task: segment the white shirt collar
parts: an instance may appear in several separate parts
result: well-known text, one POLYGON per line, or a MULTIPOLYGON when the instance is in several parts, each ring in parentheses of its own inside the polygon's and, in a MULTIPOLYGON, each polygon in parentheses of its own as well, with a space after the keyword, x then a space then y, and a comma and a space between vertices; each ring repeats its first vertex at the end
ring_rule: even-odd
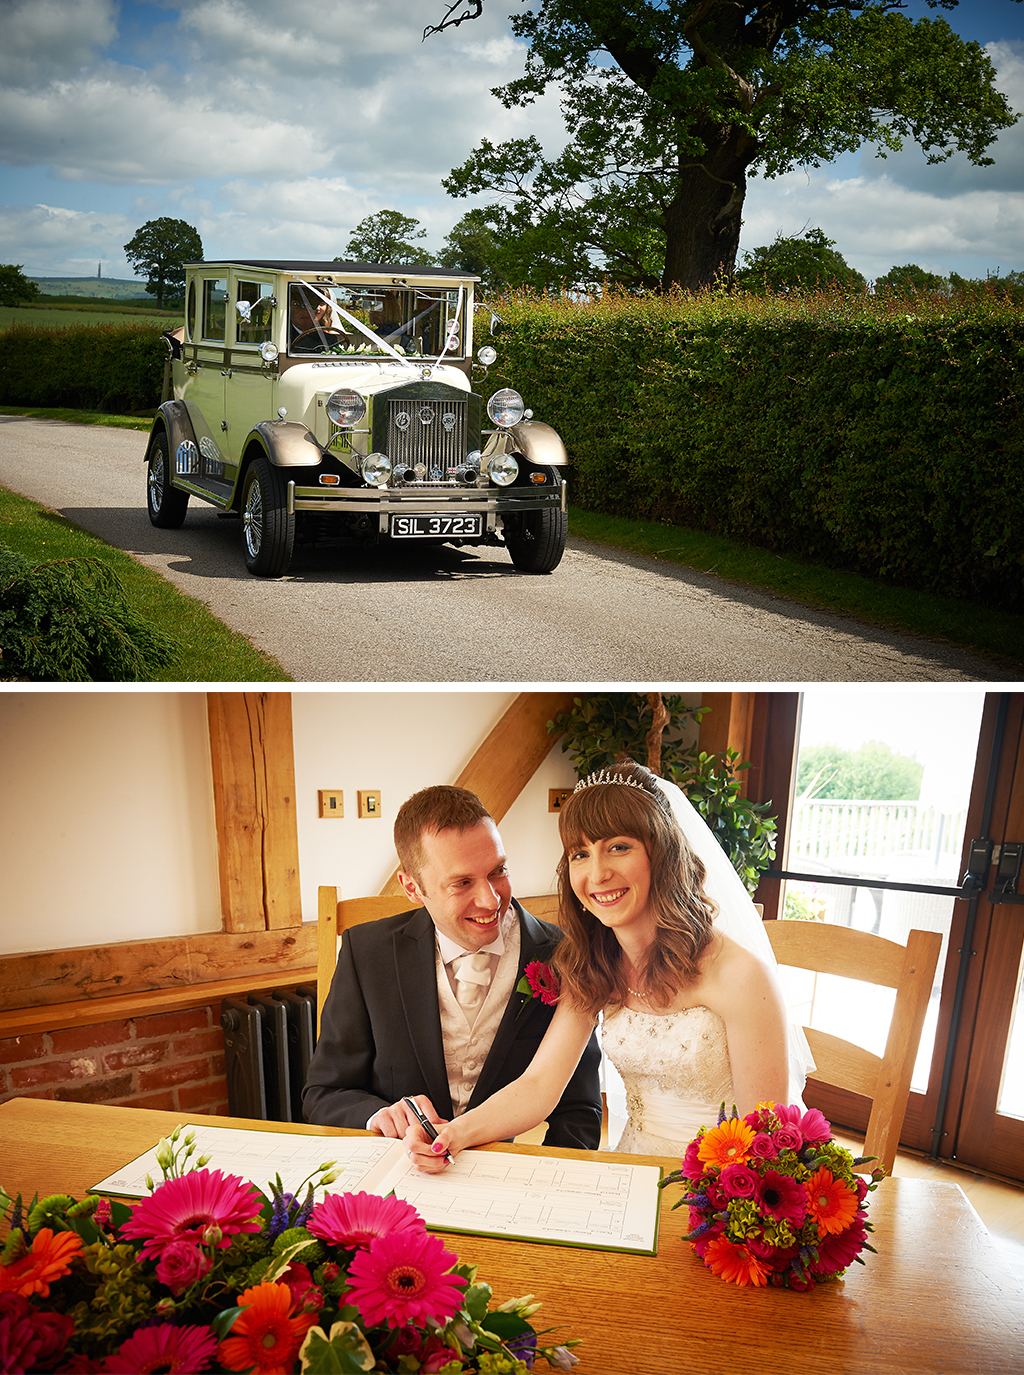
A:
MULTIPOLYGON (((493 941, 481 948, 481 953, 495 954, 500 957, 505 951, 505 935, 509 928, 510 922, 516 916, 511 902, 506 912, 500 921, 498 933, 493 941)), ((446 965, 463 954, 471 953, 435 927, 436 940, 442 963, 446 965)))

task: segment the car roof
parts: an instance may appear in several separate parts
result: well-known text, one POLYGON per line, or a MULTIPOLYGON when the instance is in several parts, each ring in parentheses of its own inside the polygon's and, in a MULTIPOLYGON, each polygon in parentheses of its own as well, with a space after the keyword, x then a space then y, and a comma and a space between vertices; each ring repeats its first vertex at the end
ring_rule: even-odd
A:
POLYGON ((447 277, 463 280, 480 280, 472 274, 444 268, 404 264, 376 264, 346 261, 276 260, 255 260, 235 258, 187 264, 191 267, 220 266, 239 266, 293 273, 316 273, 351 274, 355 273, 411 275, 433 277, 447 277))

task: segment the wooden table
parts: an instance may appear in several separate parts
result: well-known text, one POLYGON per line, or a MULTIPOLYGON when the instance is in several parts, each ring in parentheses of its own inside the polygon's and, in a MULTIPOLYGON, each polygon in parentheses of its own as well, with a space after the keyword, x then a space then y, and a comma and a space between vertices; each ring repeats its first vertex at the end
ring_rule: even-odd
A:
MULTIPOLYGON (((581 1336, 579 1375, 797 1375, 856 1375, 860 1372, 1002 1375, 1024 1372, 1024 1295, 961 1189, 953 1184, 903 1179, 885 1181, 870 1199, 878 1254, 851 1268, 845 1279, 804 1294, 772 1289, 741 1289, 711 1276, 679 1237, 685 1226, 683 1211, 670 1212, 679 1189, 665 1189, 658 1255, 654 1258, 470 1236, 451 1236, 450 1245, 462 1260, 476 1262, 498 1301, 532 1291, 545 1304, 535 1322, 558 1327, 560 1336, 581 1336)), ((0 1183, 10 1192, 69 1193, 75 1197, 153 1145, 183 1120, 180 1114, 23 1098, 0 1105, 0 1183)), ((327 1129, 203 1116, 210 1124, 274 1131, 302 1131, 321 1136, 353 1134, 327 1129)), ((496 1150, 588 1158, 589 1153, 520 1146, 496 1146, 496 1150)), ((653 1158, 611 1156, 632 1163, 653 1158)), ((670 1171, 675 1161, 654 1160, 670 1171)))

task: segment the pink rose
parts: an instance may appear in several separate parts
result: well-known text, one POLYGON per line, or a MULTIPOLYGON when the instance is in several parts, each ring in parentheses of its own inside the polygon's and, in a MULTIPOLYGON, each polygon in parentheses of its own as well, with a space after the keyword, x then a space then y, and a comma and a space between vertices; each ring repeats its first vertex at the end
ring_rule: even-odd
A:
POLYGON ((703 1164, 699 1161, 698 1154, 700 1143, 699 1139, 690 1142, 686 1149, 682 1162, 681 1171, 684 1176, 689 1179, 699 1179, 703 1173, 703 1164))
POLYGON ((729 1165, 722 1171, 719 1182, 722 1190, 728 1198, 752 1198, 756 1194, 758 1186, 758 1177, 746 1164, 735 1163, 729 1165))
POLYGON ((777 1153, 776 1147, 771 1136, 764 1132, 757 1132, 749 1148, 749 1154, 752 1158, 761 1159, 773 1159, 777 1153))
POLYGON ((776 1151, 781 1152, 785 1150, 799 1151, 804 1144, 802 1133, 796 1125, 785 1124, 772 1133, 772 1138, 776 1151))
POLYGON ((212 1262, 198 1246, 185 1238, 169 1241, 163 1248, 156 1269, 156 1278, 178 1296, 209 1272, 212 1262))

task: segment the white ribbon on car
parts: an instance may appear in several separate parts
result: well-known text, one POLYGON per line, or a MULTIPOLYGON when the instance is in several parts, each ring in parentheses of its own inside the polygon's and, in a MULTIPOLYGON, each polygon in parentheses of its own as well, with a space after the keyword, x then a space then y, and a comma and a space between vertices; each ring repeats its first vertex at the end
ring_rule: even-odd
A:
POLYGON ((334 300, 326 295, 313 283, 301 278, 295 279, 351 324, 378 348, 383 350, 414 371, 420 371, 413 363, 385 340, 375 333, 365 324, 342 307, 334 300))

